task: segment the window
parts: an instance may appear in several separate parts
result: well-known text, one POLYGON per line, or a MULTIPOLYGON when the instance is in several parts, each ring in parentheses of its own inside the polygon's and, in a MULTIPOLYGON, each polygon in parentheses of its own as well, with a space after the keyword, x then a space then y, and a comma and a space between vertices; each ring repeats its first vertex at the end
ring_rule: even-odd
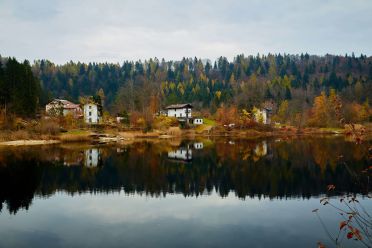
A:
POLYGON ((92 112, 89 112, 89 116, 93 115, 92 114, 92 112))
POLYGON ((89 120, 90 124, 92 121, 92 119, 90 117, 89 120))
POLYGON ((89 109, 93 108, 91 107, 93 106, 89 106, 89 109))

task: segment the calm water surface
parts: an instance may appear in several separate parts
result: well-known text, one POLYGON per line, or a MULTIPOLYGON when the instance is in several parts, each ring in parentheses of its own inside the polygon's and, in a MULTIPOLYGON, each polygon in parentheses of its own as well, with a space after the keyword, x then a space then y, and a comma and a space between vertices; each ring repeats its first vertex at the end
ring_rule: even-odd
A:
MULTIPOLYGON (((358 193, 362 204, 368 210, 372 211, 372 201, 363 196, 364 191, 351 175, 350 171, 360 171, 368 166, 368 143, 357 145, 340 138, 245 140, 222 139, 147 141, 118 145, 66 145, 14 148, 1 148, 0 156, 0 247, 301 247, 317 247, 317 242, 321 241, 329 247, 333 246, 319 220, 312 210, 319 207, 319 215, 330 233, 337 233, 340 217, 334 209, 320 205, 319 199, 326 194, 326 185, 335 184, 338 192, 358 193), (342 161, 338 158, 343 155, 342 161)), ((346 247, 362 247, 354 242, 344 243, 346 247)), ((332 197, 336 202, 340 193, 335 193, 332 197)))

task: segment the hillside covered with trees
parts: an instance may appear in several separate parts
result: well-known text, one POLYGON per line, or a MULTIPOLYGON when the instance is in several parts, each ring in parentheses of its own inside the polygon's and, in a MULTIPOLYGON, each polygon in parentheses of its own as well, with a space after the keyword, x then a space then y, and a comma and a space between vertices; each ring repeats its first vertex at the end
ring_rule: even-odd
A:
MULTIPOLYGON (((136 113, 154 112, 168 104, 189 102, 193 104, 198 111, 214 114, 222 107, 227 113, 232 107, 237 112, 263 106, 268 103, 272 105, 276 121, 289 123, 304 122, 314 125, 333 125, 332 120, 337 118, 333 107, 338 102, 342 107, 342 113, 346 121, 361 122, 369 120, 370 112, 368 96, 372 96, 372 57, 348 55, 342 56, 327 55, 323 56, 271 54, 252 56, 237 55, 232 62, 222 56, 214 62, 198 59, 185 58, 180 61, 169 61, 154 59, 132 62, 127 60, 121 64, 105 63, 80 63, 70 62, 59 66, 47 60, 35 61, 31 69, 37 79, 31 78, 28 61, 21 65, 27 69, 15 74, 21 77, 27 76, 31 86, 39 79, 41 92, 34 86, 30 95, 39 97, 39 103, 41 107, 50 99, 60 97, 77 102, 81 97, 99 94, 104 101, 104 108, 112 114, 121 113, 136 113)), ((18 107, 18 101, 7 99, 9 95, 22 98, 22 92, 30 87, 16 87, 15 82, 20 83, 24 81, 8 77, 6 71, 12 70, 15 59, 3 60, 3 64, 0 72, 1 92, 1 102, 3 106, 12 100, 15 111, 18 107), (6 92, 7 88, 21 90, 13 93, 6 92)), ((35 112, 35 101, 24 110, 28 114, 35 112)))

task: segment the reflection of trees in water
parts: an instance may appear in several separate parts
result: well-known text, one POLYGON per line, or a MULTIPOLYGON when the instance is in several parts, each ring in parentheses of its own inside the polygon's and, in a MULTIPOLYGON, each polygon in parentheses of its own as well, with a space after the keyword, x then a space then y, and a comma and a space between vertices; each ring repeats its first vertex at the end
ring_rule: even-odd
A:
POLYGON ((71 154, 75 154, 79 161, 86 148, 76 148, 72 151, 58 147, 24 149, 0 152, 0 203, 5 202, 9 210, 14 213, 20 208, 26 208, 30 205, 34 195, 48 196, 58 190, 63 190, 72 194, 83 192, 107 192, 124 189, 127 193, 142 193, 152 196, 164 195, 168 193, 179 193, 189 196, 204 194, 216 190, 221 196, 225 196, 231 191, 241 198, 257 196, 262 197, 308 197, 324 193, 325 186, 331 183, 340 185, 339 191, 357 192, 359 189, 352 182, 345 168, 336 162, 338 154, 346 154, 344 158, 349 164, 358 169, 367 166, 367 149, 361 145, 357 147, 352 144, 333 139, 302 140, 275 142, 240 141, 236 140, 233 145, 222 140, 201 149, 193 149, 193 159, 191 163, 185 164, 174 164, 168 160, 168 151, 173 149, 164 143, 153 144, 147 142, 134 144, 118 150, 116 147, 100 148, 101 158, 98 167, 88 168, 79 162, 79 166, 65 166, 64 155, 69 154, 69 160, 74 160, 71 154), (353 156, 353 152, 358 153, 357 159, 353 156))

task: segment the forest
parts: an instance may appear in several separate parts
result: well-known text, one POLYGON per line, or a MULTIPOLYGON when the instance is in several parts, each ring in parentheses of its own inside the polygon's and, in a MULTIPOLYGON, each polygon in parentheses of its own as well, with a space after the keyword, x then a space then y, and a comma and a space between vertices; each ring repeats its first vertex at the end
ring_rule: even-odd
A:
POLYGON ((31 64, 27 61, 20 63, 14 58, 10 58, 5 60, 0 60, 0 100, 1 110, 5 113, 15 113, 19 115, 31 117, 35 115, 39 107, 39 102, 41 94, 42 94, 40 84, 38 78, 32 73, 31 64))
POLYGON ((121 64, 117 63, 89 63, 71 62, 59 65, 47 60, 36 60, 31 66, 26 60, 22 65, 13 58, 1 58, 0 75, 0 103, 3 107, 10 106, 15 113, 29 116, 35 113, 37 106, 41 108, 52 98, 63 98, 76 102, 82 97, 99 94, 104 102, 104 109, 112 115, 120 113, 152 113, 169 104, 191 102, 196 110, 206 115, 212 115, 220 113, 237 113, 270 103, 273 107, 274 121, 294 124, 305 123, 315 126, 335 126, 340 110, 344 119, 349 122, 363 122, 370 121, 371 111, 368 97, 372 95, 372 57, 349 55, 340 56, 332 55, 319 56, 306 54, 298 55, 274 54, 250 56, 238 55, 231 61, 222 56, 213 62, 196 58, 184 58, 180 61, 167 61, 155 58, 143 61, 125 61, 121 64), (341 105, 343 109, 338 109, 337 105, 341 105))

